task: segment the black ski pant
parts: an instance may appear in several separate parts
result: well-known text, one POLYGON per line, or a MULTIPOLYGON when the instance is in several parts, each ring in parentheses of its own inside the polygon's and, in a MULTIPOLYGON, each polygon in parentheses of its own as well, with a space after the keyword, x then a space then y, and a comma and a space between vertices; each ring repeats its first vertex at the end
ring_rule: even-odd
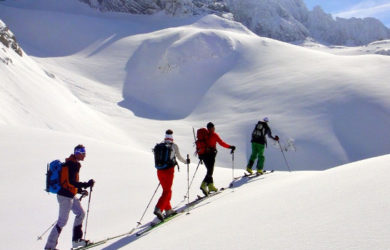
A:
POLYGON ((212 151, 214 152, 209 152, 202 155, 200 158, 204 163, 206 167, 207 171, 206 175, 203 181, 204 182, 205 182, 208 184, 213 183, 213 176, 215 160, 217 153, 216 151, 212 151))

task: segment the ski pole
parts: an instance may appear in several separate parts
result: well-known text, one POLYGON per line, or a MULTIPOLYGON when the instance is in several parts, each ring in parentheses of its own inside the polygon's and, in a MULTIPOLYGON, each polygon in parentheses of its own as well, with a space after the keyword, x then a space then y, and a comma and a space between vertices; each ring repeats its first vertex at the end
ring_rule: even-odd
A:
POLYGON ((86 238, 87 232, 88 218, 89 216, 90 204, 93 188, 92 190, 92 186, 91 185, 90 190, 88 201, 88 205, 87 212, 86 221, 84 233, 84 238, 86 238))
POLYGON ((57 219, 50 227, 39 236, 38 235, 37 240, 42 240, 43 236, 52 228, 56 225, 57 221, 57 219))
POLYGON ((278 139, 277 143, 278 142, 280 149, 285 161, 287 167, 289 171, 290 173, 291 171, 291 170, 288 163, 282 148, 280 143, 278 139))
POLYGON ((143 213, 143 214, 140 219, 139 222, 137 222, 138 225, 142 225, 141 220, 142 222, 143 217, 144 217, 146 212, 150 205, 154 197, 157 192, 158 188, 160 187, 160 183, 159 183, 154 193, 147 206, 144 212, 143 213))
POLYGON ((190 188, 189 183, 189 156, 187 153, 187 208, 188 206, 187 214, 189 214, 189 186, 190 188))
POLYGON ((231 186, 233 189, 234 191, 234 151, 232 151, 232 181, 231 186))
MULTIPOLYGON (((200 163, 201 165, 202 160, 200 160, 195 171, 191 181, 189 185, 189 189, 188 187, 189 190, 192 185, 194 179, 198 170, 200 163)), ((185 198, 187 198, 186 196, 185 198)))

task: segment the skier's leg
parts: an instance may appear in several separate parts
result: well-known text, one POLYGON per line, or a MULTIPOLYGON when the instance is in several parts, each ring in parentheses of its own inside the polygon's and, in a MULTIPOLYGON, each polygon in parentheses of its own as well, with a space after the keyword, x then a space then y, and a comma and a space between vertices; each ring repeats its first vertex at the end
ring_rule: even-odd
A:
POLYGON ((262 171, 264 167, 265 158, 264 154, 265 146, 264 144, 257 144, 258 155, 257 170, 261 170, 262 171))
POLYGON ((55 249, 58 243, 58 239, 62 230, 62 229, 66 224, 68 220, 70 211, 72 207, 73 200, 74 199, 63 196, 57 195, 57 199, 59 204, 59 215, 57 223, 53 228, 51 231, 46 244, 45 248, 48 249, 55 249))
POLYGON ((162 211, 171 209, 170 198, 171 200, 172 192, 171 187, 172 187, 174 175, 174 168, 168 168, 170 169, 162 170, 158 170, 158 177, 162 187, 163 191, 161 196, 156 206, 162 211))
POLYGON ((75 198, 73 198, 73 203, 72 210, 73 212, 76 216, 74 221, 73 230, 73 235, 72 239, 73 241, 77 241, 83 237, 82 226, 83 221, 85 216, 85 213, 83 209, 79 200, 75 198))
POLYGON ((256 145, 258 143, 254 143, 252 142, 251 144, 252 152, 250 156, 250 158, 247 165, 248 166, 246 167, 251 169, 255 161, 258 156, 258 153, 256 145))
POLYGON ((205 155, 204 159, 204 163, 206 167, 207 171, 206 175, 203 181, 203 182, 207 183, 205 184, 213 183, 213 175, 215 159, 212 155, 208 153, 208 154, 205 155))

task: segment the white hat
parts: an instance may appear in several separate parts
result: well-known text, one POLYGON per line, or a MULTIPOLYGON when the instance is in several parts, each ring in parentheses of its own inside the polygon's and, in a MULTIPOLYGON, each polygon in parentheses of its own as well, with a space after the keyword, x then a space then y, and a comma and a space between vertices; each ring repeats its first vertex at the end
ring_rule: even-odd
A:
POLYGON ((165 137, 165 141, 168 141, 173 142, 173 131, 171 129, 167 129, 169 130, 166 130, 165 137))
POLYGON ((173 138, 172 134, 166 134, 165 136, 165 140, 172 141, 173 143, 173 138))

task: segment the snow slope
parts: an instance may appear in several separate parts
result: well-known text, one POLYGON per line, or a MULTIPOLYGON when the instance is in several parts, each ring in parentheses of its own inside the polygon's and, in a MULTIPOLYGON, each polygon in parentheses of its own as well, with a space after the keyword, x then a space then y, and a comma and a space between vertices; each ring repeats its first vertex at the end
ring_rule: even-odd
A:
MULTIPOLYGON (((111 241, 96 249, 283 249, 388 249, 390 245, 389 236, 389 214, 390 204, 388 199, 389 179, 388 163, 390 155, 380 157, 350 164, 323 171, 276 172, 247 182, 238 181, 234 190, 228 190, 191 210, 189 215, 184 215, 141 238, 130 236, 111 241)), ((47 159, 62 158, 71 153, 74 144, 81 142, 87 147, 87 156, 81 170, 80 178, 85 181, 92 177, 97 181, 92 194, 87 233, 88 238, 96 240, 126 232, 136 226, 157 185, 157 179, 153 170, 150 153, 101 141, 40 129, 35 129, 8 127, 1 125, 0 156, 8 170, 0 177, 2 188, 7 191, 2 193, 2 199, 6 205, 1 206, 0 213, 4 226, 0 236, 2 249, 43 249, 47 234, 41 242, 35 239, 55 221, 57 214, 57 203, 54 195, 49 195, 44 192, 44 168, 47 159), (24 157, 19 157, 22 148, 24 157)), ((184 166, 180 172, 176 172, 173 190, 172 205, 180 205, 186 190, 187 175, 184 166)), ((215 174, 215 180, 219 187, 228 185, 231 179, 231 170, 217 167, 215 174)), ((70 248, 72 214, 69 223, 63 231, 58 245, 59 249, 70 248)), ((199 192, 197 187, 205 173, 204 166, 200 167, 191 190, 191 200, 199 192)), ((142 221, 143 225, 153 219, 152 210, 150 208, 142 221)), ((197 165, 191 164, 191 177, 197 165)), ((81 203, 87 208, 87 198, 81 203)), ((237 176, 243 172, 236 170, 235 175, 237 176)), ((151 206, 158 201, 156 196, 151 206)), ((186 143, 178 139, 179 144, 186 143)))
MULTIPOLYGON (((151 18, 105 13, 70 14, 66 12, 15 8, 3 6, 1 16, 15 33, 28 54, 37 55, 34 59, 48 72, 67 84, 74 94, 92 108, 109 116, 109 124, 116 124, 140 144, 144 150, 149 150, 151 139, 167 125, 192 142, 192 127, 201 127, 211 120, 217 125, 217 130, 227 142, 238 146, 237 160, 243 168, 250 152, 249 137, 254 124, 265 115, 271 118, 271 128, 285 141, 289 138, 295 139, 297 152, 287 153, 293 169, 325 169, 336 165, 387 153, 390 148, 390 143, 387 139, 390 135, 389 100, 388 69, 390 58, 383 56, 339 56, 314 51, 256 36, 240 24, 211 15, 198 18, 169 18, 162 16, 155 16, 151 18), (34 36, 33 25, 49 35, 54 26, 56 31, 67 31, 53 36, 34 36), (316 165, 312 166, 311 159, 316 159, 316 165)), ((277 148, 268 151, 267 165, 278 170, 286 169, 280 152, 277 148)), ((229 157, 221 158, 221 164, 230 167, 229 157)), ((192 151, 192 147, 186 147, 186 151, 192 151)))
MULTIPOLYGON (((7 4, 0 3, 0 18, 15 34, 25 53, 22 57, 0 44, 0 58, 10 58, 9 64, 0 61, 1 90, 0 131, 0 156, 6 170, 1 176, 2 198, 9 205, 1 207, 0 214, 4 224, 0 238, 4 249, 43 249, 44 242, 36 241, 36 237, 52 224, 58 214, 55 196, 43 193, 46 163, 56 158, 63 159, 71 153, 74 146, 82 142, 87 148, 87 157, 81 171, 81 180, 95 179, 87 238, 96 239, 127 231, 136 225, 157 184, 151 149, 162 137, 166 128, 172 128, 183 155, 190 154, 192 160, 190 177, 196 168, 197 160, 194 156, 192 128, 204 126, 211 119, 224 140, 237 146, 234 165, 236 176, 242 173, 250 152, 249 136, 255 122, 265 116, 271 117, 270 128, 286 142, 289 137, 295 139, 296 151, 284 152, 293 170, 307 170, 288 173, 279 149, 270 144, 266 152, 266 168, 280 170, 250 183, 239 182, 234 192, 228 190, 207 205, 202 205, 187 215, 138 240, 130 237, 108 243, 105 249, 196 249, 201 247, 209 249, 340 249, 385 249, 389 248, 387 187, 386 156, 330 169, 341 164, 389 153, 390 98, 388 69, 390 57, 380 55, 358 56, 343 56, 320 52, 256 36, 241 25, 212 15, 198 18, 172 18, 161 15, 148 17, 96 12, 80 8, 81 4, 70 1, 59 6, 7 4)), ((232 178, 232 159, 227 149, 219 149, 215 181, 217 186, 227 186, 232 178)), ((176 173, 172 203, 176 205, 183 200, 187 182, 186 168, 182 165, 181 172, 176 173)), ((70 221, 60 238, 59 249, 70 248, 71 228, 70 221)), ((206 170, 200 166, 190 196, 194 198, 206 170)), ((143 222, 154 219, 149 210, 143 222)))
POLYGON ((368 44, 364 46, 329 46, 323 45, 311 39, 308 39, 298 44, 307 48, 311 48, 316 50, 325 52, 337 55, 364 55, 373 54, 389 56, 390 54, 390 40, 386 40, 373 42, 368 44))

